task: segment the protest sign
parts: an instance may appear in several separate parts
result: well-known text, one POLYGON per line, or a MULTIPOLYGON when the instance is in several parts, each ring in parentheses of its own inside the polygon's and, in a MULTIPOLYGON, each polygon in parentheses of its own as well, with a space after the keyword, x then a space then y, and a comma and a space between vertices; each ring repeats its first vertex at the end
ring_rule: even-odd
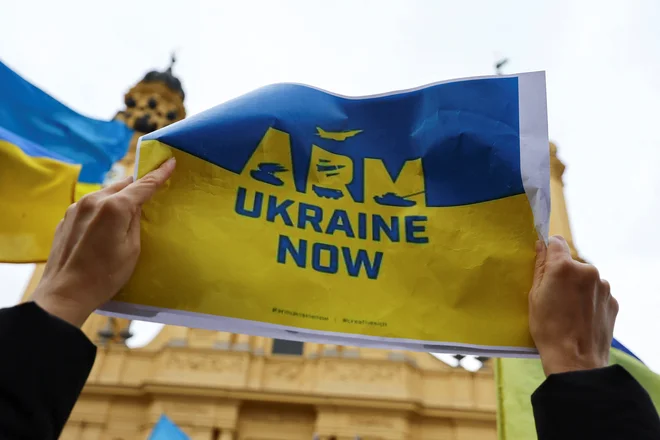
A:
POLYGON ((177 169, 168 184, 144 207, 141 225, 142 251, 135 274, 115 300, 102 308, 104 313, 116 316, 289 339, 416 350, 524 356, 535 354, 528 328, 527 296, 532 280, 536 239, 547 238, 549 218, 549 155, 544 72, 454 80, 408 90, 361 98, 345 97, 300 84, 270 85, 142 137, 137 152, 136 177, 141 177, 172 156, 177 159, 177 169))

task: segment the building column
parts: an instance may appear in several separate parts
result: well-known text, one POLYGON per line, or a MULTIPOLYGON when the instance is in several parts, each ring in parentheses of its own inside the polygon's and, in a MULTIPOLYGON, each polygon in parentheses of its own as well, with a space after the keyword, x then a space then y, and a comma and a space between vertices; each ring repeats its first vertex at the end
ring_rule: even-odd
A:
POLYGON ((323 344, 323 347, 322 356, 328 357, 339 356, 341 350, 341 346, 334 344, 323 344))
POLYGON ((218 440, 235 440, 235 433, 233 430, 229 429, 222 429, 220 433, 220 436, 218 440))
POLYGON ((213 440, 213 429, 206 427, 194 427, 186 430, 190 440, 213 440))
POLYGON ((220 332, 213 330, 191 328, 188 330, 187 341, 189 347, 194 348, 208 348, 223 349, 227 350, 231 348, 232 339, 232 333, 224 332, 220 332))
POLYGON ((251 336, 243 334, 236 334, 234 343, 232 347, 233 351, 251 351, 251 336))
POLYGON ((321 348, 321 344, 312 342, 305 342, 304 347, 304 355, 311 358, 315 358, 319 356, 320 348, 321 348))
POLYGON ((563 175, 566 167, 557 156, 557 148, 554 143, 550 143, 550 181, 551 203, 550 228, 550 235, 560 235, 565 238, 570 248, 573 258, 580 259, 574 244, 570 224, 564 192, 563 175))
POLYGON ((267 338, 262 336, 255 336, 252 348, 254 354, 259 356, 263 356, 266 352, 267 338))
POLYGON ((408 358, 403 350, 391 350, 389 351, 388 352, 388 360, 393 361, 403 362, 407 360, 408 360, 408 358))

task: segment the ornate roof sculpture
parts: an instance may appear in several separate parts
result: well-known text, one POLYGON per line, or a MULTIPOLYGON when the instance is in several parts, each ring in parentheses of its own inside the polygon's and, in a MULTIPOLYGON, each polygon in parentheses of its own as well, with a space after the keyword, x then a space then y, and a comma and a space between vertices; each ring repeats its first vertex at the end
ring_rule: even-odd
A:
POLYGON ((169 67, 164 71, 151 71, 125 94, 124 100, 126 108, 117 114, 115 118, 123 121, 130 127, 142 134, 149 133, 185 118, 186 112, 184 105, 185 94, 180 80, 174 76, 172 70, 176 60, 173 54, 169 67))

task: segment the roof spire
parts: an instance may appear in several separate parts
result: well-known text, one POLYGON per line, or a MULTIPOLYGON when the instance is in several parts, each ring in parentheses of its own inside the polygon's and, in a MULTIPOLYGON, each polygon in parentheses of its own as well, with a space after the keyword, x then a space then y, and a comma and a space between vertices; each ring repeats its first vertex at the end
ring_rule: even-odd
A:
POLYGON ((502 75, 502 74, 501 70, 504 65, 508 63, 509 59, 508 58, 504 58, 495 63, 495 68, 497 76, 498 75, 502 75))
POLYGON ((176 53, 173 51, 171 54, 170 64, 167 69, 166 72, 172 74, 172 69, 174 65, 176 62, 176 53))
POLYGON ((155 82, 162 82, 170 89, 180 95, 182 100, 186 98, 180 80, 173 75, 172 71, 173 67, 176 62, 176 54, 173 50, 171 54, 170 63, 166 70, 162 72, 156 71, 148 72, 143 79, 142 82, 148 83, 155 82))

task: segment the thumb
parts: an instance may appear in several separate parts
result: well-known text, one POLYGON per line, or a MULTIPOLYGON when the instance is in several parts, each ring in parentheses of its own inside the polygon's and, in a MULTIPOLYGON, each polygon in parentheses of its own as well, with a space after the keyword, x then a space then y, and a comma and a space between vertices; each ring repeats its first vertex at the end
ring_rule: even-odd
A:
POLYGON ((545 244, 541 239, 536 242, 536 260, 534 272, 532 290, 538 289, 543 278, 545 267, 545 263, 547 252, 547 248, 545 244))

